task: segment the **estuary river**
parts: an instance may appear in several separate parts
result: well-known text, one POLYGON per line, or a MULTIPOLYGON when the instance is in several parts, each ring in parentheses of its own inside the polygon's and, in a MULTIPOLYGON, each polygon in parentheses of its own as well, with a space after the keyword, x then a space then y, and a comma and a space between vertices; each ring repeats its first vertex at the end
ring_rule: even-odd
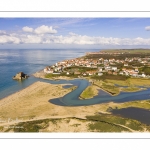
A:
POLYGON ((79 97, 83 90, 90 84, 87 80, 83 79, 74 79, 76 80, 65 81, 67 80, 51 81, 52 84, 58 84, 67 83, 72 84, 77 86, 77 89, 69 93, 63 97, 51 100, 49 102, 57 105, 66 106, 80 106, 91 105, 108 102, 112 102, 111 101, 119 103, 122 102, 132 101, 137 100, 143 100, 150 99, 150 88, 149 88, 146 90, 135 92, 122 92, 118 95, 116 96, 112 96, 104 91, 103 90, 99 90, 99 95, 94 97, 90 99, 82 100, 79 99, 79 97))
POLYGON ((48 83, 55 84, 72 84, 76 86, 77 86, 77 88, 63 97, 55 99, 49 100, 49 102, 55 104, 55 105, 68 106, 77 106, 92 105, 107 102, 113 101, 116 102, 123 102, 137 100, 141 100, 150 99, 150 87, 146 90, 141 91, 137 92, 121 92, 120 94, 116 96, 112 96, 105 92, 101 90, 100 90, 98 95, 93 98, 86 100, 81 100, 80 101, 79 96, 86 87, 90 84, 87 80, 83 79, 65 80, 58 80, 58 81, 42 79, 36 78, 32 76, 26 80, 20 82, 18 81, 12 80, 12 76, 14 76, 17 72, 22 71, 30 75, 42 69, 47 65, 51 65, 59 61, 61 61, 65 59, 69 59, 79 57, 85 55, 86 52, 91 51, 97 51, 95 50, 0 50, 0 68, 1 72, 0 77, 0 99, 20 90, 28 86, 37 81, 50 82, 48 83))

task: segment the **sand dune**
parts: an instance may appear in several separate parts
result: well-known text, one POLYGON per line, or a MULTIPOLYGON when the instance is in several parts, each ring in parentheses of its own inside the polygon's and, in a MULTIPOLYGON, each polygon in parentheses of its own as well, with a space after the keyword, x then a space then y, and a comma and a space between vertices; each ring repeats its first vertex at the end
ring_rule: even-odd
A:
POLYGON ((60 85, 55 85, 39 81, 35 83, 26 88, 7 97, 2 99, 0 102, 0 116, 1 122, 0 120, 0 125, 5 124, 7 124, 7 120, 9 119, 14 120, 18 119, 23 121, 30 120, 40 119, 60 117, 66 117, 64 116, 71 117, 83 117, 87 115, 93 115, 94 113, 103 111, 110 104, 102 104, 90 106, 71 107, 61 106, 55 105, 49 102, 51 99, 63 96, 71 91, 71 89, 65 89, 60 85))

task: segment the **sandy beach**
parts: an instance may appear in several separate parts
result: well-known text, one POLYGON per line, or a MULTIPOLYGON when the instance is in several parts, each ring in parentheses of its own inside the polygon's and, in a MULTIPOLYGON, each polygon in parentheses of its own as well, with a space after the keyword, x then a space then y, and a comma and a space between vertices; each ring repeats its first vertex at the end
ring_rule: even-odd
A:
MULTIPOLYGON (((17 119, 20 120, 24 121, 31 120, 35 120, 49 118, 79 117, 83 118, 88 115, 92 115, 98 112, 102 112, 107 113, 105 111, 107 107, 112 104, 102 104, 89 106, 71 107, 61 106, 55 105, 49 102, 50 99, 61 97, 68 93, 72 90, 71 88, 67 89, 65 89, 60 85, 55 85, 43 82, 38 81, 26 88, 7 97, 2 99, 0 102, 0 116, 1 120, 5 120, 7 121, 9 118, 13 120, 17 119)), ((4 121, 0 121, 0 125, 6 124, 8 123, 4 121)))

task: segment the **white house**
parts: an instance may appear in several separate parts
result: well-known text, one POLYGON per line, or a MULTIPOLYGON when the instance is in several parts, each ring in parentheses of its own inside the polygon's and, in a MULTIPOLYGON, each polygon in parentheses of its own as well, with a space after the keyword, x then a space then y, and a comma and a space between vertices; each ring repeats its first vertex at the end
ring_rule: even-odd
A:
POLYGON ((104 62, 108 63, 109 62, 106 58, 104 61, 104 62))
POLYGON ((54 71, 49 68, 45 68, 44 71, 44 73, 54 73, 52 72, 54 71))
POLYGON ((111 70, 112 69, 111 66, 107 66, 106 65, 105 70, 111 70))
POLYGON ((128 66, 127 62, 126 64, 125 62, 124 66, 128 66))
POLYGON ((91 67, 91 65, 89 64, 87 64, 87 67, 91 67))
POLYGON ((53 69, 56 71, 58 71, 58 68, 53 69))
POLYGON ((99 72, 102 72, 103 70, 103 68, 101 66, 99 69, 99 72))
POLYGON ((135 67, 135 72, 139 72, 137 67, 136 69, 135 67))
POLYGON ((142 72, 142 77, 146 77, 147 76, 143 73, 142 72))
POLYGON ((137 77, 139 75, 135 73, 132 74, 133 77, 137 77))
POLYGON ((125 74, 121 71, 118 73, 121 75, 125 74))
POLYGON ((112 67, 112 70, 117 71, 117 67, 112 67))
POLYGON ((98 76, 102 76, 103 74, 104 73, 98 72, 98 76))
POLYGON ((90 76, 94 74, 90 73, 89 73, 90 76))
POLYGON ((44 73, 47 73, 47 68, 45 68, 44 71, 44 73))

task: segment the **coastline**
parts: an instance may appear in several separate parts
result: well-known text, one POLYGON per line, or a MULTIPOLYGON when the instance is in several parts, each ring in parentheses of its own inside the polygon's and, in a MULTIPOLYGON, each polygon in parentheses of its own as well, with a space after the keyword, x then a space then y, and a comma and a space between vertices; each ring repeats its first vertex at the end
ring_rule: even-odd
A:
MULTIPOLYGON (((111 102, 98 104, 94 105, 86 106, 75 107, 75 106, 70 107, 66 106, 60 106, 50 103, 49 100, 61 97, 72 91, 72 88, 66 89, 63 88, 64 84, 60 85, 57 85, 39 81, 38 81, 22 90, 19 91, 7 97, 2 99, 2 101, 0 101, 0 130, 3 129, 11 127, 13 125, 19 125, 19 123, 24 124, 32 121, 34 122, 46 119, 54 119, 54 121, 50 121, 48 129, 45 131, 50 132, 48 131, 58 132, 56 131, 62 132, 65 131, 76 132, 78 129, 78 133, 83 131, 87 132, 88 128, 85 127, 90 125, 88 124, 95 123, 90 121, 85 117, 87 116, 91 116, 100 114, 107 115, 111 115, 113 114, 107 110, 110 108, 115 109, 119 109, 134 106, 132 107, 137 107, 146 109, 150 109, 150 106, 146 104, 150 101, 144 100, 146 101, 138 101, 119 103, 111 102), (56 127, 55 122, 57 119, 62 121, 58 122, 57 126, 57 131, 55 127, 56 127), (64 128, 68 125, 67 121, 70 121, 69 126, 67 130, 64 128), (78 124, 83 127, 77 129, 75 128, 78 124), (61 131, 59 127, 60 125, 64 127, 61 131), (84 120, 85 122, 81 121, 84 120)), ((13 129, 8 131, 13 132, 13 129)))
MULTIPOLYGON (((56 105, 50 102, 53 98, 54 99, 60 98, 69 93, 76 88, 74 86, 70 88, 63 88, 64 85, 69 85, 67 84, 52 84, 44 82, 38 81, 31 85, 8 96, 4 98, 0 102, 0 122, 0 126, 5 125, 15 124, 15 122, 2 122, 1 121, 6 120, 10 117, 14 121, 16 117, 17 118, 21 120, 24 120, 20 122, 36 121, 44 119, 55 119, 60 118, 64 119, 63 121, 68 118, 71 117, 76 117, 81 119, 85 119, 87 115, 93 115, 102 113, 103 114, 110 114, 112 113, 108 111, 109 108, 116 109, 120 108, 119 109, 133 106, 146 109, 149 109, 150 107, 147 103, 150 104, 148 103, 150 102, 141 100, 139 101, 134 101, 121 103, 109 102, 94 105, 75 107, 77 106, 61 106, 56 104, 56 105)), ((128 91, 122 91, 122 89, 120 86, 118 89, 111 90, 112 89, 107 87, 110 86, 114 86, 110 84, 106 84, 104 87, 101 83, 99 84, 94 84, 94 80, 84 76, 76 79, 85 79, 93 83, 95 91, 92 93, 95 94, 91 97, 87 98, 82 97, 81 95, 79 96, 80 100, 88 100, 89 98, 93 98, 98 95, 99 90, 101 90, 107 93, 112 96, 116 96, 120 94, 122 92, 137 92, 135 91, 129 91, 131 90, 135 90, 134 88, 130 90, 130 85, 128 91)), ((45 77, 45 74, 43 70, 41 70, 31 74, 36 78, 40 78, 48 80, 73 80, 77 78, 75 78, 67 76, 60 76, 48 78, 45 77)), ((141 88, 136 91, 146 90, 143 88, 141 88)), ((88 85, 84 90, 83 92, 89 87, 88 85)), ((102 83, 105 83, 104 79, 103 81, 102 79, 102 83)))

